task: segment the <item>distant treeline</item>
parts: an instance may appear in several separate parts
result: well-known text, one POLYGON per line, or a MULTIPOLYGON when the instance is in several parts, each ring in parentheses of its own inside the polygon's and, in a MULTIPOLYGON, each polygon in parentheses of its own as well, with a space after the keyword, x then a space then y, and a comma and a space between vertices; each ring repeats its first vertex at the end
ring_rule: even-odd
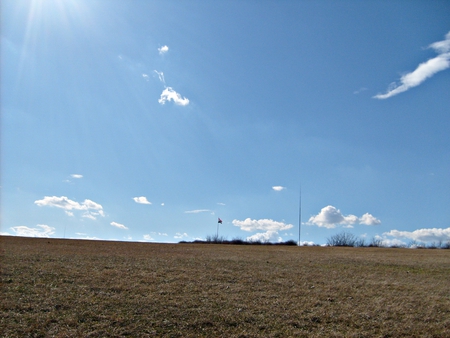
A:
MULTIPOLYGON (((443 240, 432 242, 428 244, 412 241, 408 244, 385 245, 382 239, 374 237, 368 243, 364 238, 360 238, 353 234, 348 232, 342 232, 327 238, 326 246, 341 247, 371 247, 394 248, 406 248, 429 249, 450 249, 450 240, 445 241, 443 240)), ((290 240, 282 242, 278 242, 274 243, 269 241, 257 240, 245 240, 240 238, 236 238, 229 240, 222 236, 212 235, 214 236, 207 236, 205 240, 196 240, 191 242, 185 241, 180 241, 179 243, 211 244, 221 244, 244 245, 267 245, 296 246, 299 244, 294 240, 290 240)), ((309 244, 305 244, 302 246, 312 246, 309 244)), ((320 245, 312 245, 316 247, 320 245)))
POLYGON ((178 243, 185 243, 208 244, 221 244, 244 245, 278 245, 293 246, 297 246, 297 242, 293 240, 289 240, 284 242, 279 242, 275 243, 267 241, 257 240, 244 240, 240 238, 235 238, 231 240, 228 240, 224 237, 215 235, 213 236, 207 236, 205 240, 196 240, 192 242, 182 241, 178 243))

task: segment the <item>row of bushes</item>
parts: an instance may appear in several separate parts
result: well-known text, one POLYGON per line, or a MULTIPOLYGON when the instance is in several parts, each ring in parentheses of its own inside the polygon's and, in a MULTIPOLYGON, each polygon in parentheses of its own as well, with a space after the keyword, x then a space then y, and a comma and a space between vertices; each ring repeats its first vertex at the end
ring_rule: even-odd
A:
POLYGON ((346 247, 380 247, 403 248, 418 248, 441 249, 450 249, 450 240, 446 241, 431 242, 429 245, 415 241, 411 241, 408 245, 390 245, 388 246, 384 244, 382 239, 374 237, 372 239, 368 244, 364 238, 360 238, 350 233, 346 232, 342 232, 327 238, 327 246, 346 247))
POLYGON ((222 244, 245 245, 277 245, 296 246, 297 242, 293 240, 289 240, 284 242, 273 243, 268 241, 255 240, 247 241, 249 240, 244 240, 240 238, 235 238, 231 240, 227 240, 225 237, 221 236, 213 235, 215 236, 207 236, 205 240, 196 240, 192 242, 181 241, 180 243, 188 243, 211 244, 222 244))
MULTIPOLYGON (((327 240, 327 246, 340 247, 379 247, 402 248, 412 248, 443 249, 450 249, 450 240, 446 241, 433 242, 427 245, 416 241, 412 241, 407 245, 385 245, 382 239, 374 237, 368 243, 364 238, 360 238, 353 234, 348 232, 343 232, 330 236, 327 240)), ((222 236, 214 235, 212 236, 207 236, 205 240, 196 240, 192 242, 182 241, 178 243, 216 244, 250 245, 274 245, 297 246, 297 242, 293 240, 287 240, 289 241, 275 243, 267 241, 257 240, 244 240, 240 238, 236 238, 229 240, 222 236)))

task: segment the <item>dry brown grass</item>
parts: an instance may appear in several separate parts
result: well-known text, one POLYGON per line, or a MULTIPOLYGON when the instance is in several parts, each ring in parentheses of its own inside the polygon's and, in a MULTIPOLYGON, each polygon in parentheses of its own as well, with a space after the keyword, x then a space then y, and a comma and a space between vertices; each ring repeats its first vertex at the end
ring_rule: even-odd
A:
POLYGON ((102 337, 106 336, 161 337, 443 337, 450 337, 450 250, 424 250, 369 248, 341 248, 180 244, 157 244, 0 237, 2 251, 0 331, 3 337, 102 337))

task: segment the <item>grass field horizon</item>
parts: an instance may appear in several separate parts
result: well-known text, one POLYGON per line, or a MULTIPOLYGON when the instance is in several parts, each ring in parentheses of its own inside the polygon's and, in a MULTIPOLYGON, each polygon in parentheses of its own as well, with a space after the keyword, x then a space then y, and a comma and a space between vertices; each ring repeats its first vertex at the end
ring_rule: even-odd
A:
POLYGON ((1 285, 2 293, 0 329, 4 337, 199 337, 450 337, 450 250, 417 250, 394 248, 367 248, 200 244, 169 244, 15 237, 0 236, 1 252, 1 285))

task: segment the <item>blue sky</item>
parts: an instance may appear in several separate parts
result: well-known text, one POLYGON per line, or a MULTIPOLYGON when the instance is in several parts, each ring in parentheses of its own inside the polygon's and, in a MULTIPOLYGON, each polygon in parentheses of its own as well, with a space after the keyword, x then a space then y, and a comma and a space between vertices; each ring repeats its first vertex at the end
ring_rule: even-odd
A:
POLYGON ((63 238, 88 238, 159 242, 192 241, 216 234, 219 216, 223 221, 218 234, 227 238, 258 239, 273 241, 298 240, 299 191, 302 186, 302 242, 322 244, 331 236, 344 230, 367 239, 378 238, 389 244, 450 240, 450 21, 450 1, 247 1, 3 0, 1 21, 1 136, 2 234, 63 238))

